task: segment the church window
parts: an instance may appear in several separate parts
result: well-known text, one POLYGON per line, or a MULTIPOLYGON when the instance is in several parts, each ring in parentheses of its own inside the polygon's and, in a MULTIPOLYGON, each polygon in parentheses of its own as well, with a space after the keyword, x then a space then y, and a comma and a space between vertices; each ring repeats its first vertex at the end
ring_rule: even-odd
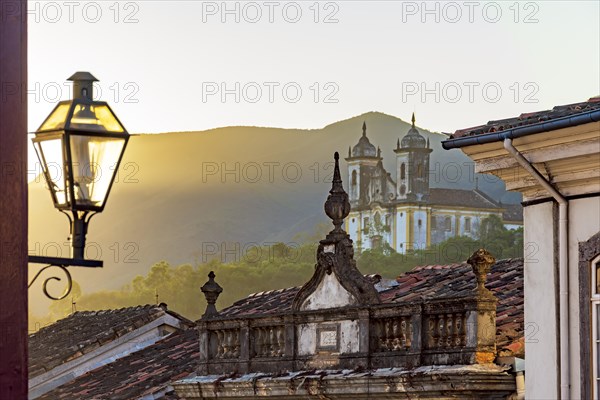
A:
POLYGON ((385 218, 385 225, 389 227, 390 225, 391 219, 390 215, 386 215, 385 218))
POLYGON ((418 221, 418 227, 421 228, 422 226, 422 221, 420 218, 418 221))
POLYGON ((363 220, 363 230, 365 234, 368 234, 369 232, 369 218, 367 217, 366 216, 363 220))
POLYGON ((447 231, 451 231, 452 229, 452 224, 451 217, 447 216, 445 219, 445 230, 447 231))
POLYGON ((419 178, 423 177, 423 172, 422 165, 419 164, 417 167, 417 175, 419 178))
POLYGON ((352 172, 352 185, 356 185, 357 183, 357 172, 358 171, 354 170, 352 172))
POLYGON ((405 163, 403 163, 401 164, 400 175, 400 179, 403 180, 406 178, 406 168, 405 163))
POLYGON ((431 229, 433 230, 437 229, 437 219, 434 217, 432 217, 431 220, 431 229))
POLYGON ((465 217, 465 232, 471 232, 471 218, 467 217, 466 219, 465 217))

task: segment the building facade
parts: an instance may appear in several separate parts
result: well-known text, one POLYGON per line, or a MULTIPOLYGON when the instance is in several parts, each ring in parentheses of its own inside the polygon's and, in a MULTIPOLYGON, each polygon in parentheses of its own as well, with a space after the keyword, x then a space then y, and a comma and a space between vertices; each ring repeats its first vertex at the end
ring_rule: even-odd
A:
POLYGON ((198 323, 199 345, 199 362, 197 374, 173 383, 177 395, 185 400, 224 398, 234 400, 271 397, 281 399, 383 399, 400 398, 423 399, 519 399, 519 375, 508 366, 519 356, 509 350, 519 346, 522 329, 518 297, 520 260, 508 260, 496 263, 494 257, 484 249, 477 250, 464 265, 418 269, 410 276, 382 285, 380 276, 362 276, 355 263, 352 240, 342 228, 343 222, 350 212, 350 204, 341 182, 336 153, 333 185, 325 205, 326 214, 333 220, 334 229, 319 243, 314 276, 301 287, 253 294, 219 313, 213 305, 222 290, 211 275, 202 289, 207 299, 207 312, 198 323), (512 290, 492 291, 492 287, 506 286, 504 279, 511 282, 512 290), (508 330, 500 329, 496 323, 497 317, 509 326, 508 330), (514 360, 497 361, 502 341, 502 357, 514 360), (486 284, 489 271, 498 279, 486 284), (500 305, 496 293, 500 293, 504 301, 500 305))
POLYGON ((522 114, 516 117, 489 122, 484 125, 457 131, 442 145, 448 149, 459 148, 476 162, 476 172, 493 173, 505 181, 507 189, 522 192, 524 201, 525 250, 524 302, 525 326, 531 330, 527 336, 527 373, 525 381, 527 397, 533 399, 600 399, 600 267, 600 97, 594 97, 585 102, 557 106, 550 110, 522 114))
MULTIPOLYGON (((436 188, 430 188, 429 176, 430 155, 433 151, 428 140, 423 137, 415 125, 415 117, 413 113, 412 126, 402 139, 398 139, 394 152, 396 156, 396 180, 384 167, 380 149, 375 147, 367 137, 367 125, 363 122, 362 135, 357 144, 348 151, 347 161, 349 181, 349 196, 352 210, 346 222, 346 229, 359 251, 378 247, 385 243, 398 253, 427 248, 455 236, 466 236, 476 239, 482 220, 494 214, 504 220, 506 210, 521 206, 502 206, 477 188, 471 190, 436 188)), ((517 214, 509 221, 504 221, 508 229, 517 229, 523 217, 517 214)))
POLYGON ((222 290, 213 272, 201 289, 207 300, 206 314, 196 324, 184 323, 178 328, 165 326, 164 317, 176 316, 163 305, 78 313, 47 328, 32 337, 31 370, 52 373, 65 364, 71 371, 83 364, 85 370, 64 380, 39 397, 44 400, 65 399, 121 400, 136 399, 186 400, 215 398, 235 400, 260 398, 325 399, 523 399, 523 364, 525 331, 523 323, 523 259, 495 260, 486 250, 477 250, 465 264, 419 266, 395 279, 385 279, 378 275, 363 275, 356 266, 352 242, 342 227, 351 205, 341 183, 339 168, 336 161, 333 186, 324 208, 336 227, 319 243, 315 275, 301 287, 293 287, 252 294, 221 310, 216 310, 215 303, 222 290), (151 343, 138 331, 150 332, 157 327, 162 328, 162 337, 152 337, 151 343), (115 357, 112 342, 129 346, 115 357), (79 366, 68 365, 73 359, 79 366))

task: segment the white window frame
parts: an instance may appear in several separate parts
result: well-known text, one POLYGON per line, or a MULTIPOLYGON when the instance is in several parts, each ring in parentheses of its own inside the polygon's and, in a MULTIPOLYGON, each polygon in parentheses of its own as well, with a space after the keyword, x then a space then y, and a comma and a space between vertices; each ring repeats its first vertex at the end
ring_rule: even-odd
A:
POLYGON ((590 271, 591 277, 590 282, 591 286, 590 290, 591 296, 591 314, 592 314, 590 330, 591 330, 591 350, 592 357, 591 361, 592 369, 592 385, 593 399, 598 400, 600 397, 600 362, 599 358, 600 354, 600 329, 598 329, 598 321, 600 317, 600 276, 598 276, 597 270, 600 270, 600 254, 590 261, 590 271))

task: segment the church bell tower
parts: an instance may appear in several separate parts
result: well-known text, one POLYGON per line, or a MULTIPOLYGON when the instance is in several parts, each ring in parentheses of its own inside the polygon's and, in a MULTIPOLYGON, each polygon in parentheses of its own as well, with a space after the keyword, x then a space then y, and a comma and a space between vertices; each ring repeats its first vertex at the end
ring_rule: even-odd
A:
POLYGON ((427 202, 429 195, 429 172, 430 154, 432 151, 429 144, 429 140, 424 138, 419 132, 415 125, 415 115, 413 112, 412 117, 412 126, 402 140, 398 139, 397 145, 395 150, 397 166, 397 183, 396 192, 398 200, 404 200, 420 202, 427 202))

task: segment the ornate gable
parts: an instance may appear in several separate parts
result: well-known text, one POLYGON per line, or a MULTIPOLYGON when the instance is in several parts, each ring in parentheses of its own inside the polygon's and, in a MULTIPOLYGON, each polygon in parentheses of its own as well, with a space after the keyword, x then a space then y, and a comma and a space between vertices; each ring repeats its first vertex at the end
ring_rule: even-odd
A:
POLYGON ((314 310, 350 306, 362 306, 380 303, 379 296, 372 283, 360 273, 353 258, 354 254, 353 243, 349 236, 341 227, 343 221, 351 211, 347 193, 343 189, 339 168, 339 154, 335 152, 335 167, 332 188, 325 204, 325 212, 333 220, 334 228, 320 244, 317 251, 317 262, 314 275, 300 290, 293 301, 292 311, 314 310))

